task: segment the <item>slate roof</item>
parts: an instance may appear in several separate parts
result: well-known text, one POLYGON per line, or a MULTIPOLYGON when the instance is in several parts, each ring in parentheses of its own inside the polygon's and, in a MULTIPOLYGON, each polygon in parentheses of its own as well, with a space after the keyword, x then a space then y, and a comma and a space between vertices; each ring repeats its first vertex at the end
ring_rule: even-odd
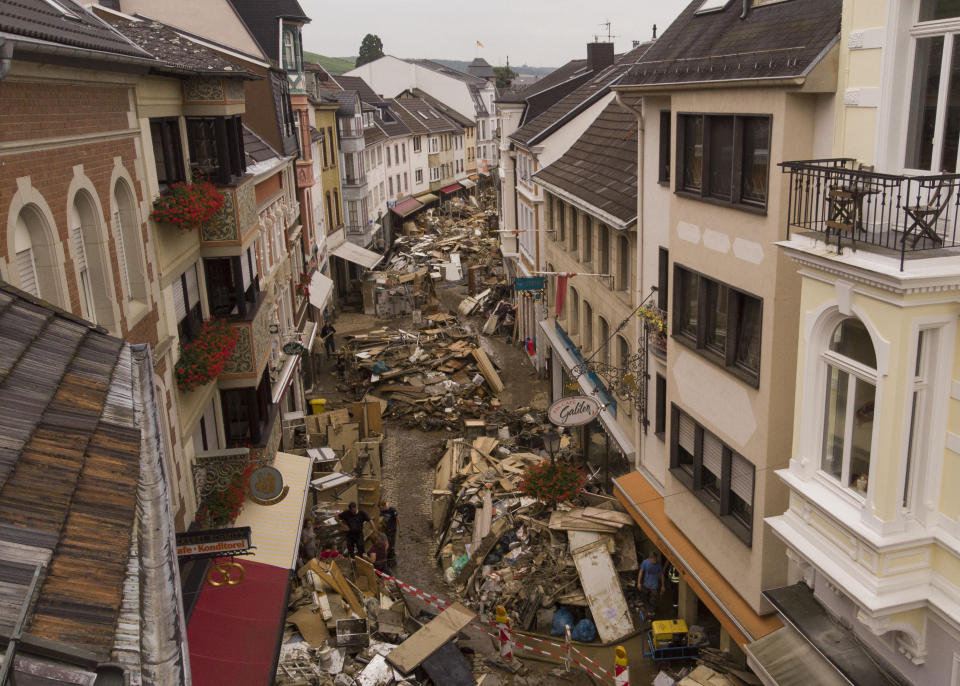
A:
POLYGON ((476 57, 468 66, 468 72, 470 75, 485 79, 490 79, 495 78, 495 73, 491 65, 484 59, 480 57, 476 57))
MULTIPOLYGON (((255 133, 245 124, 243 124, 243 133, 244 153, 247 158, 248 165, 252 165, 272 159, 281 157, 279 153, 275 150, 263 139, 255 133)), ((315 129, 311 126, 311 134, 315 129)))
POLYGON ((306 15, 297 0, 229 0, 229 1, 269 60, 280 61, 280 35, 279 20, 283 18, 301 22, 309 22, 310 18, 306 15))
POLYGON ((384 101, 367 83, 362 77, 341 75, 330 77, 343 89, 357 92, 360 96, 362 102, 374 104, 384 101))
MULTIPOLYGON (((638 141, 636 116, 615 102, 611 102, 566 153, 551 164, 534 174, 534 178, 543 183, 556 187, 621 220, 623 226, 631 224, 637 219, 637 151, 638 141)), ((633 98, 638 106, 641 98, 633 98)))
POLYGON ((487 84, 485 79, 460 71, 428 59, 410 59, 406 61, 445 75, 482 88, 487 84))
MULTIPOLYGON (((72 0, 57 0, 65 11, 59 12, 54 5, 43 0, 4 0, 0 5, 0 32, 16 35, 56 44, 103 53, 103 57, 108 58, 113 55, 151 59, 149 54, 129 41, 103 21, 72 0)), ((29 44, 24 44, 16 50, 29 49, 29 44)))
POLYGON ((572 60, 532 83, 525 88, 521 90, 521 94, 525 99, 536 94, 553 88, 562 83, 579 76, 581 77, 590 73, 589 67, 586 59, 574 59, 572 60))
POLYGON ((646 86, 680 83, 711 82, 763 78, 785 78, 803 76, 839 36, 842 0, 792 0, 751 8, 745 19, 740 19, 743 3, 730 1, 722 11, 696 14, 703 0, 693 0, 619 84, 646 86))
POLYGON ((428 134, 429 130, 419 118, 409 111, 402 107, 401 103, 395 99, 389 99, 386 101, 391 107, 391 111, 407 128, 413 135, 419 135, 428 134))
POLYGON ((414 117, 431 133, 458 133, 462 131, 461 127, 439 113, 428 103, 420 98, 412 97, 406 97, 397 100, 398 104, 414 117))
POLYGON ((595 102, 610 91, 611 86, 620 81, 630 68, 634 66, 649 48, 652 44, 648 42, 640 45, 618 58, 614 64, 598 72, 594 76, 536 117, 526 123, 509 136, 511 140, 522 145, 532 145, 548 135, 595 102))
POLYGON ((36 596, 25 617, 28 634, 90 651, 100 661, 111 661, 111 652, 121 628, 119 623, 137 513, 137 494, 141 455, 141 436, 138 424, 139 396, 134 387, 134 364, 129 346, 92 325, 0 283, 0 457, 0 580, 0 633, 8 634, 18 615, 37 562, 48 563, 36 596))
POLYGON ((255 79, 253 72, 228 60, 219 53, 189 39, 164 24, 154 21, 140 21, 122 20, 113 23, 113 28, 162 62, 165 67, 177 72, 182 72, 242 76, 255 79))
POLYGON ((455 110, 436 98, 418 88, 414 88, 411 92, 415 95, 426 102, 439 112, 447 117, 462 127, 476 126, 475 121, 455 110))
POLYGON ((374 121, 377 127, 381 129, 387 137, 392 137, 410 135, 411 131, 404 121, 400 118, 395 110, 397 106, 393 106, 382 100, 376 107, 378 111, 374 116, 374 121), (391 120, 386 119, 381 117, 389 117, 391 120))

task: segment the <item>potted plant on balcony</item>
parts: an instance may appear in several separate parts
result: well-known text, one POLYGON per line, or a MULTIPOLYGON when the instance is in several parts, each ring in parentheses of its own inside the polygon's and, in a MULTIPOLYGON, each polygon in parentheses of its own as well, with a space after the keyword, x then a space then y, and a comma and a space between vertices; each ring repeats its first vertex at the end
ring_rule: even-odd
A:
POLYGON ((577 496, 583 488, 587 479, 586 474, 580 469, 565 461, 557 461, 553 463, 545 460, 527 468, 519 485, 520 490, 523 494, 537 499, 550 505, 555 509, 557 504, 577 496))
POLYGON ((178 182, 171 185, 169 191, 156 199, 150 216, 155 222, 172 224, 186 230, 194 230, 211 220, 223 206, 225 201, 224 195, 210 182, 202 180, 191 183, 178 182))
POLYGON ((638 314, 644 321, 648 336, 648 342, 658 350, 664 353, 666 352, 666 329, 665 312, 657 307, 646 305, 639 308, 638 314))
POLYGON ((235 475, 225 490, 215 490, 208 494, 203 500, 196 515, 196 520, 203 523, 207 528, 219 528, 228 526, 234 522, 243 508, 248 482, 257 464, 251 462, 243 472, 235 475))
POLYGON ((195 339, 181 348, 181 353, 175 368, 178 388, 183 391, 190 391, 217 378, 222 371, 226 361, 230 359, 238 338, 238 331, 225 320, 219 319, 204 320, 201 330, 195 339))

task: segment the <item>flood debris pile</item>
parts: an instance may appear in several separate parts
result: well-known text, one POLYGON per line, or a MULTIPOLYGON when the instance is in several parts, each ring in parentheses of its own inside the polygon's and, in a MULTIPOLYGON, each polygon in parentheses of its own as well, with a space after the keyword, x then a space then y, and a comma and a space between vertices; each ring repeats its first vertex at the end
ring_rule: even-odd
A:
POLYGON ((520 486, 526 468, 550 459, 522 444, 535 445, 543 427, 534 420, 525 433, 500 432, 500 437, 482 436, 450 440, 436 466, 433 517, 437 540, 436 556, 454 593, 483 613, 504 605, 515 629, 563 636, 568 625, 574 640, 611 642, 633 633, 639 626, 640 601, 635 589, 638 564, 634 523, 613 497, 582 491, 575 504, 560 504, 557 510, 522 493, 520 486))
POLYGON ((466 419, 479 417, 501 406, 497 397, 503 390, 503 382, 496 366, 481 346, 477 337, 458 325, 454 317, 440 313, 426 317, 426 329, 412 330, 382 328, 349 338, 341 350, 344 360, 340 390, 352 397, 359 398, 370 394, 389 402, 384 417, 399 420, 408 427, 418 426, 425 430, 443 429, 462 430, 466 419))

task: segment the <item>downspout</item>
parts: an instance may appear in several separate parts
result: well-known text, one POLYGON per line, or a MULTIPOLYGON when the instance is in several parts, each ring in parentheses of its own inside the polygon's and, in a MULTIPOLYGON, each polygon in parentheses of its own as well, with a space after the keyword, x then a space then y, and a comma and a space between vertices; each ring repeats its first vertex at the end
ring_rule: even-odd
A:
MULTIPOLYGON (((622 107, 637 116, 637 134, 638 138, 637 149, 638 160, 637 185, 637 251, 638 269, 635 270, 636 276, 634 292, 639 295, 642 291, 644 280, 644 247, 643 194, 645 186, 644 180, 645 110, 645 99, 641 99, 640 109, 638 110, 626 104, 623 100, 619 90, 614 90, 615 100, 622 107)), ((636 469, 642 465, 642 457, 644 453, 644 427, 640 425, 640 431, 636 438, 636 469)), ((639 342, 639 318, 635 323, 636 338, 639 342)), ((649 385, 649 378, 640 381, 649 385)))
POLYGON ((14 42, 8 38, 0 37, 0 80, 2 80, 9 72, 11 68, 14 46, 14 42))

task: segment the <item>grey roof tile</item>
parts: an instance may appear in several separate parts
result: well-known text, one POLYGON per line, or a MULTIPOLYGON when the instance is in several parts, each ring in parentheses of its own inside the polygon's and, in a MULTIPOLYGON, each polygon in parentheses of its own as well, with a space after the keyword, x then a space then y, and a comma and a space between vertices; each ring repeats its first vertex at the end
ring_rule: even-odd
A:
POLYGON ((131 21, 125 20, 113 23, 113 27, 120 33, 161 61, 164 65, 177 71, 186 71, 204 74, 218 74, 244 76, 250 78, 254 76, 252 72, 224 57, 219 53, 189 39, 164 24, 154 21, 131 21))

